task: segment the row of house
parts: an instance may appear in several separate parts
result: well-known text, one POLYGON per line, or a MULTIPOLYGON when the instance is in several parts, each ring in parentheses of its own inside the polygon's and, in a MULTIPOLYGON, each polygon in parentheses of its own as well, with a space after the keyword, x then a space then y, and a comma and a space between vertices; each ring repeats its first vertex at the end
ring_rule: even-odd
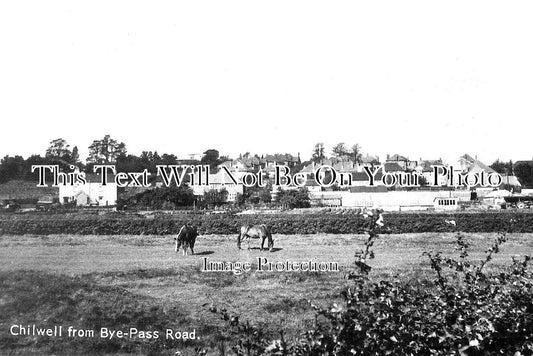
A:
MULTIPOLYGON (((396 197, 383 195, 391 192, 381 181, 382 174, 401 172, 415 172, 429 181, 435 165, 446 165, 441 159, 427 160, 413 160, 398 154, 388 155, 382 165, 377 157, 368 155, 362 157, 360 163, 337 158, 324 159, 320 163, 312 162, 302 166, 299 154, 295 156, 290 154, 279 154, 260 157, 247 155, 222 163, 218 168, 218 172, 210 175, 209 180, 209 185, 192 185, 193 193, 199 197, 209 190, 227 189, 229 202, 235 201, 238 195, 244 193, 245 187, 240 181, 236 185, 227 174, 226 169, 239 178, 246 173, 262 171, 267 182, 271 178, 276 166, 285 166, 296 172, 304 173, 308 178, 305 186, 309 191, 314 204, 341 206, 365 206, 382 205, 384 201, 389 201, 391 206, 403 206, 393 202, 403 199, 407 206, 430 206, 437 198, 458 198, 449 192, 435 192, 428 194, 413 192, 403 192, 396 197), (336 172, 343 173, 344 179, 349 179, 351 184, 343 188, 332 188, 328 189, 316 183, 314 176, 317 169, 325 165, 332 167, 336 172), (375 187, 368 186, 368 174, 363 170, 365 166, 381 168, 375 176, 375 187), (417 195, 424 198, 417 199, 417 195)), ((111 206, 116 204, 117 198, 117 189, 113 175, 108 175, 108 181, 106 185, 102 185, 99 176, 94 174, 86 174, 87 184, 59 186, 58 199, 61 204, 72 203, 81 206, 91 205, 100 206, 111 206)), ((491 168, 470 155, 464 154, 452 165, 457 172, 466 173, 474 173, 482 171, 489 173, 494 172, 491 168)), ((503 182, 513 185, 519 185, 518 179, 512 176, 506 176, 503 182)), ((273 197, 279 189, 295 189, 294 186, 280 186, 272 185, 272 193, 273 197)), ((459 198, 465 200, 470 199, 470 193, 465 193, 459 198)), ((483 196, 483 190, 478 190, 478 196, 483 196)))
MULTIPOLYGON (((376 157, 364 156, 361 163, 339 159, 325 159, 320 163, 310 162, 298 171, 307 175, 306 188, 311 192, 311 196, 316 203, 329 205, 356 206, 362 206, 375 205, 376 198, 368 194, 376 194, 384 199, 383 193, 389 193, 389 189, 384 187, 381 178, 384 173, 407 172, 412 171, 429 180, 432 175, 434 166, 446 164, 441 159, 429 160, 411 160, 398 154, 388 155, 382 166, 376 157), (342 191, 330 192, 315 182, 314 175, 319 166, 328 165, 341 174, 350 175, 351 185, 342 191), (368 187, 368 176, 363 167, 370 165, 383 167, 375 176, 375 187, 368 187)), ((238 195, 244 193, 245 187, 240 181, 236 185, 226 172, 225 168, 238 178, 249 172, 257 172, 260 168, 268 182, 276 166, 286 166, 292 169, 296 168, 301 164, 300 157, 287 154, 282 155, 246 156, 225 162, 220 165, 217 173, 209 175, 209 185, 193 185, 193 194, 201 196, 211 189, 218 190, 225 189, 228 193, 228 202, 235 201, 238 195)), ((113 205, 116 200, 116 188, 111 181, 106 187, 99 186, 97 177, 90 175, 87 184, 82 187, 66 187, 60 190, 60 201, 64 203, 76 200, 78 205, 94 204, 99 205, 113 205)), ((492 169, 472 156, 465 154, 458 159, 454 166, 455 171, 462 173, 476 173, 482 171, 493 173, 492 169)), ((424 196, 423 202, 417 205, 426 206, 434 204, 434 200, 440 197, 449 197, 454 194, 445 191, 428 194, 412 192, 405 192, 400 195, 409 207, 422 200, 408 199, 404 197, 424 196)), ((271 185, 273 197, 279 189, 295 189, 295 187, 271 185)), ((461 195, 461 200, 469 200, 471 196, 469 191, 461 195)), ((515 177, 506 177, 507 181, 513 184, 519 184, 515 177)), ((483 189, 478 189, 481 197, 484 193, 483 189)), ((395 207, 403 204, 390 203, 395 207)), ((389 201, 394 202, 396 198, 390 198, 389 201)), ((108 179, 112 181, 113 177, 109 175, 108 179)))

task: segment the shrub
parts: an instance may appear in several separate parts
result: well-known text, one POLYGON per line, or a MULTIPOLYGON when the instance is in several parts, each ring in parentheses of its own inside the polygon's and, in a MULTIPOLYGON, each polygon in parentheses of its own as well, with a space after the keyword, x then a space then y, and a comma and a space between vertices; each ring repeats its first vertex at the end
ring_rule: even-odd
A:
MULTIPOLYGON (((367 217, 366 231, 368 235, 364 249, 355 253, 355 269, 347 276, 353 283, 342 293, 344 305, 335 304, 325 309, 311 304, 316 312, 316 324, 295 340, 286 341, 281 331, 278 339, 263 335, 262 331, 247 323, 241 323, 238 316, 214 307, 210 309, 229 323, 233 352, 238 355, 504 355, 533 355, 533 275, 530 269, 531 256, 516 259, 505 269, 488 273, 485 268, 507 239, 507 231, 500 233, 482 261, 476 263, 468 260, 469 245, 462 233, 457 233, 457 248, 459 255, 455 258, 444 257, 440 252, 426 252, 435 275, 435 281, 373 281, 369 278, 371 269, 367 262, 373 256, 371 248, 378 235, 383 216, 377 212, 367 217)), ((447 220, 455 225, 455 221, 447 220)))
MULTIPOLYGON (((87 235, 91 234, 108 235, 174 234, 184 224, 188 222, 198 227, 200 234, 236 234, 241 225, 250 224, 268 224, 274 234, 308 234, 319 233, 356 234, 365 232, 365 219, 359 214, 338 214, 334 212, 315 213, 290 213, 246 215, 235 215, 230 213, 218 214, 195 214, 153 215, 149 218, 132 214, 115 213, 100 216, 95 214, 47 214, 43 213, 21 214, 5 213, 0 215, 0 230, 5 234, 19 235, 26 234, 70 234, 87 235)), ((457 230, 468 232, 495 232, 503 230, 511 217, 516 217, 518 221, 514 225, 514 232, 533 232, 533 213, 486 212, 477 214, 467 213, 448 214, 444 213, 396 214, 386 214, 387 226, 380 233, 443 232, 449 232, 449 226, 444 222, 450 218, 456 222, 457 230)))

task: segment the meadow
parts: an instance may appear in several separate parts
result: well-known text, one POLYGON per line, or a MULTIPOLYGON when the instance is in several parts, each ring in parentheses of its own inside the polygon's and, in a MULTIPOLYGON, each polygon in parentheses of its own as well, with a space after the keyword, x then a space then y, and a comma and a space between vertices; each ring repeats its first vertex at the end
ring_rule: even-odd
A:
MULTIPOLYGON (((352 269, 355 251, 362 249, 366 235, 333 234, 291 235, 274 234, 275 248, 273 252, 260 251, 258 241, 252 241, 252 250, 237 250, 236 235, 203 235, 198 238, 194 256, 175 253, 172 235, 1 235, 0 241, 0 354, 29 355, 111 354, 170 355, 222 354, 231 342, 226 333, 227 323, 210 311, 210 305, 223 308, 258 327, 274 338, 281 329, 290 340, 314 325, 316 316, 310 304, 326 307, 342 300, 340 294, 350 282, 344 277, 352 269), (254 269, 238 276, 231 272, 205 272, 202 267, 204 258, 214 261, 241 261, 256 265, 258 256, 274 261, 318 261, 337 262, 340 268, 339 272, 259 272, 254 269), (95 337, 11 335, 10 329, 13 325, 47 327, 62 326, 65 330, 70 326, 83 330, 95 330, 95 337), (136 336, 100 338, 100 328, 128 332, 132 329, 149 332, 159 331, 159 338, 136 336), (166 329, 190 334, 194 331, 195 338, 173 340, 166 337, 166 329)), ((373 247, 375 258, 369 261, 372 277, 378 280, 397 280, 414 285, 436 279, 423 252, 440 251, 446 256, 457 256, 455 233, 408 233, 381 235, 373 247)), ((488 267, 496 270, 516 256, 533 252, 533 235, 529 233, 512 234, 488 267)), ((497 233, 467 233, 464 238, 471 244, 470 260, 481 260, 496 237, 497 233)))

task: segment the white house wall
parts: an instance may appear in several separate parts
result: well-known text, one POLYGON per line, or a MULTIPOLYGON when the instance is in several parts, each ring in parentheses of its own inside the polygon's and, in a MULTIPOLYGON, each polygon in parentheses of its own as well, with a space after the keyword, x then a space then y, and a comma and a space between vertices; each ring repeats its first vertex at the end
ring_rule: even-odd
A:
MULTIPOLYGON (((117 187, 115 183, 109 183, 105 186, 98 183, 85 183, 87 184, 75 185, 59 186, 59 199, 62 205, 65 203, 65 197, 68 202, 73 201, 78 193, 82 192, 88 196, 90 200, 90 204, 96 204, 100 206, 116 205, 117 197, 117 187)), ((87 205, 86 203, 81 205, 87 205)))
POLYGON ((454 197, 461 201, 469 201, 471 196, 469 191, 394 191, 378 193, 338 192, 323 192, 310 194, 312 199, 327 199, 328 195, 337 196, 341 196, 342 206, 349 207, 356 207, 379 208, 390 211, 426 209, 432 207, 436 197, 454 197))

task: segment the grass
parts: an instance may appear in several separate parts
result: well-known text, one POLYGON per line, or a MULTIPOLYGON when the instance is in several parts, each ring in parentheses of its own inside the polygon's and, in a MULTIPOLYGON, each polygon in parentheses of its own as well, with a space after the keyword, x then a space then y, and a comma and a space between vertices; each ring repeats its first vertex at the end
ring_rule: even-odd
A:
MULTIPOLYGON (((258 325, 263 325, 274 336, 281 327, 288 331, 287 337, 294 336, 313 323, 314 315, 308 306, 309 301, 324 306, 340 300, 339 294, 347 283, 344 276, 352 264, 354 251, 361 248, 365 236, 333 235, 274 235, 276 252, 259 252, 255 240, 251 251, 237 249, 235 236, 202 236, 197 240, 196 255, 183 256, 175 253, 172 237, 146 236, 0 236, 0 348, 2 354, 38 355, 47 354, 151 354, 172 355, 179 351, 184 355, 195 354, 195 350, 206 348, 215 350, 223 340, 219 333, 226 325, 207 309, 212 304, 225 308, 258 325), (200 339, 186 341, 126 339, 80 339, 15 336, 9 335, 9 327, 14 324, 46 326, 63 325, 97 330, 103 326, 116 329, 163 330, 167 328, 185 331, 195 330, 200 339), (214 261, 247 261, 255 265, 259 255, 277 261, 302 261, 313 260, 338 262, 342 272, 283 272, 261 273, 254 270, 237 276, 230 272, 202 272, 202 258, 207 257, 214 261)), ((441 251, 445 254, 454 254, 455 234, 425 234, 381 235, 374 247, 376 258, 370 261, 373 278, 420 281, 433 278, 428 262, 421 254, 425 251, 441 251)), ((515 256, 533 251, 532 234, 513 234, 492 263, 495 268, 515 256)), ((472 260, 481 260, 485 249, 489 248, 497 234, 468 234, 467 239, 472 245, 472 260)))

